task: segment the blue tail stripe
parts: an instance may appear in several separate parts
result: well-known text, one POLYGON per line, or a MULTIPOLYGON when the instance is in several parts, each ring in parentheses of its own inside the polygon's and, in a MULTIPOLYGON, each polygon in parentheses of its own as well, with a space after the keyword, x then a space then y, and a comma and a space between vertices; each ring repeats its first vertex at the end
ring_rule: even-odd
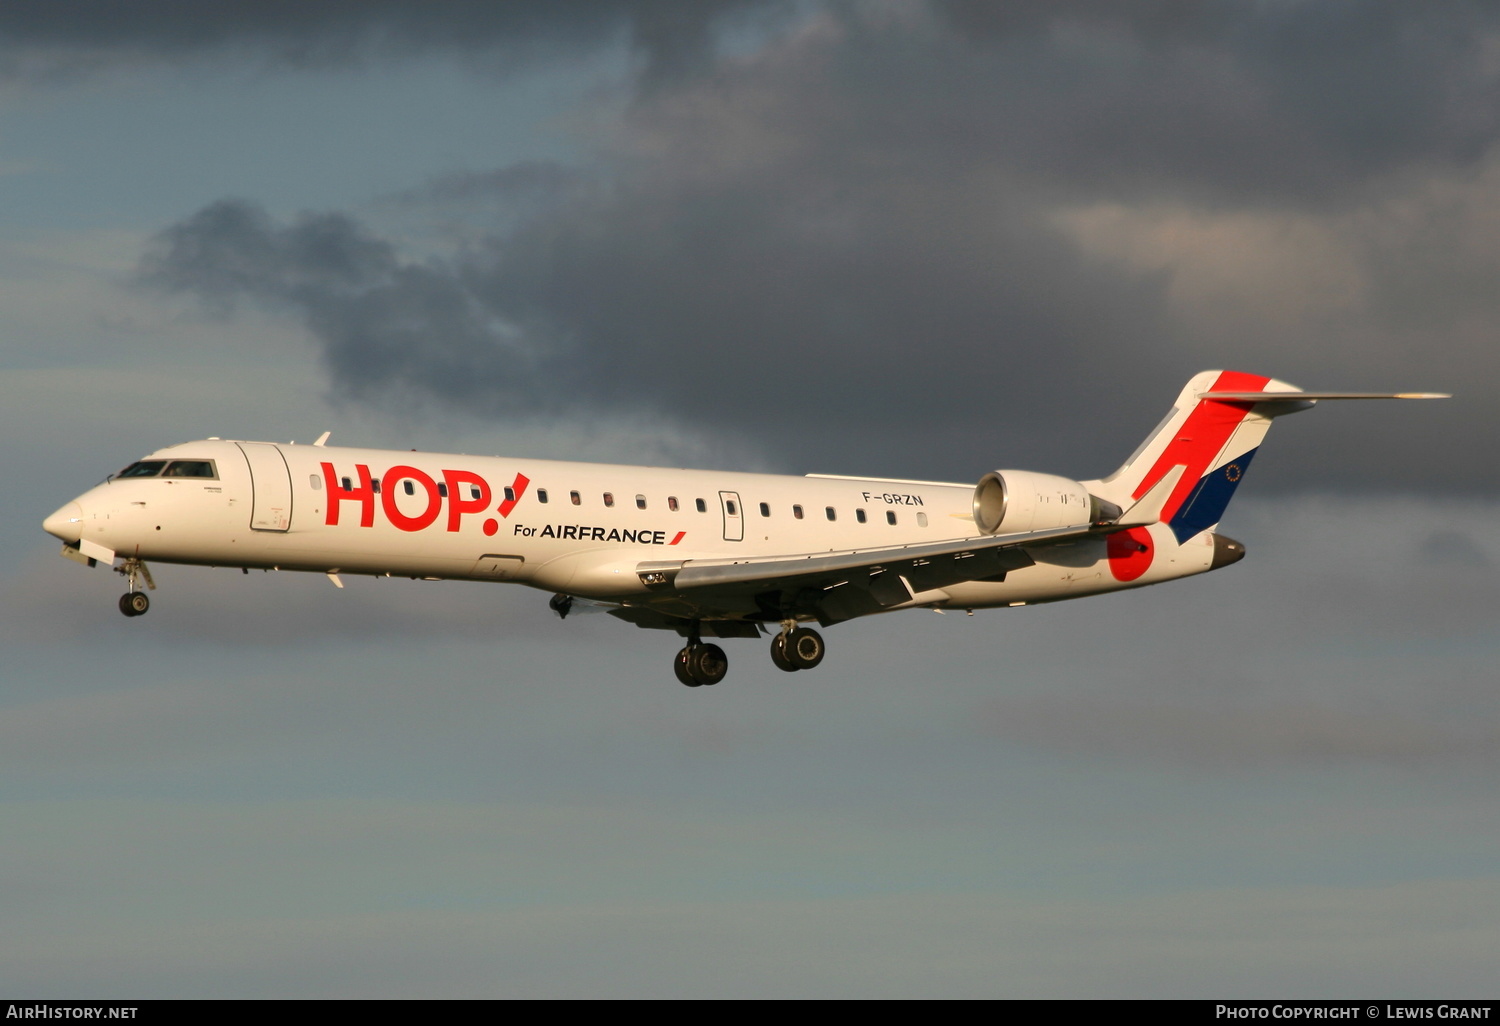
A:
POLYGON ((1221 520, 1225 510, 1257 450, 1253 449, 1201 478, 1192 492, 1170 521, 1169 525, 1180 544, 1221 520))

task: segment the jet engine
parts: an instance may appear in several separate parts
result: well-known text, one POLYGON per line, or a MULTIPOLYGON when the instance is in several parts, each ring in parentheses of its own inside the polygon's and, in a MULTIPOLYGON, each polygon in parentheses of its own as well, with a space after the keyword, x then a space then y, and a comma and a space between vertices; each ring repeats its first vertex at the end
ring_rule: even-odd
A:
POLYGON ((997 470, 984 476, 976 486, 972 503, 974 522, 981 532, 991 535, 1003 532, 1009 534, 1108 523, 1119 518, 1121 511, 1117 505, 1092 495, 1078 482, 1058 476, 1025 471, 997 470))

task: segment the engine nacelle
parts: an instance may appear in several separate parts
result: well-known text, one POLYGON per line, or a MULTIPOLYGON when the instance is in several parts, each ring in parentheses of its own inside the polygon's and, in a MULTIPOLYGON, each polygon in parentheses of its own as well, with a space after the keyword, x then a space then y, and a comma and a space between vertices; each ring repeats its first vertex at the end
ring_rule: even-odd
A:
POLYGON ((1002 470, 989 473, 981 479, 975 489, 972 505, 975 524, 984 534, 1019 533, 1108 522, 1121 516, 1119 508, 1092 495, 1078 482, 1058 476, 1025 471, 1002 470))

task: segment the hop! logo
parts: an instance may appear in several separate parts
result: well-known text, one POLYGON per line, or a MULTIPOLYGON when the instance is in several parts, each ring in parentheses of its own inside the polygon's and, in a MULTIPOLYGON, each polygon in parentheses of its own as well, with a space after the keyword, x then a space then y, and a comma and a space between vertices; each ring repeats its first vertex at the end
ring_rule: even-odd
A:
MULTIPOLYGON (((447 504, 446 528, 447 532, 459 532, 464 514, 483 513, 491 508, 493 494, 487 480, 473 471, 446 469, 441 471, 441 483, 419 468, 405 465, 392 467, 376 480, 366 464, 355 464, 357 481, 339 477, 331 463, 321 464, 329 496, 325 524, 337 526, 344 502, 358 502, 361 527, 373 527, 377 503, 388 522, 402 531, 413 532, 424 530, 437 522, 447 504), (410 501, 405 512, 398 503, 398 496, 403 493, 410 495, 425 495, 425 507, 412 514, 410 501)), ((494 509, 503 518, 508 517, 530 484, 529 479, 518 472, 511 486, 505 489, 505 499, 494 509)), ((492 536, 499 531, 499 521, 489 517, 482 525, 485 535, 492 536)))

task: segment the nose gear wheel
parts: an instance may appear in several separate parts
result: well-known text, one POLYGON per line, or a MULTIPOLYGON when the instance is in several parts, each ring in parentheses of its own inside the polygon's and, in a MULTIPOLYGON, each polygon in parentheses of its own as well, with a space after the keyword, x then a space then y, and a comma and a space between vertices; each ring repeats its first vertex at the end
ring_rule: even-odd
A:
POLYGON ((148 596, 142 592, 131 592, 121 596, 119 602, 120 611, 129 618, 141 615, 148 611, 150 603, 148 596))
POLYGON ((120 567, 115 568, 116 572, 126 576, 129 590, 119 599, 119 610, 128 617, 142 616, 150 607, 149 597, 139 589, 142 580, 149 590, 155 590, 156 586, 148 568, 142 560, 132 557, 124 560, 120 567))

